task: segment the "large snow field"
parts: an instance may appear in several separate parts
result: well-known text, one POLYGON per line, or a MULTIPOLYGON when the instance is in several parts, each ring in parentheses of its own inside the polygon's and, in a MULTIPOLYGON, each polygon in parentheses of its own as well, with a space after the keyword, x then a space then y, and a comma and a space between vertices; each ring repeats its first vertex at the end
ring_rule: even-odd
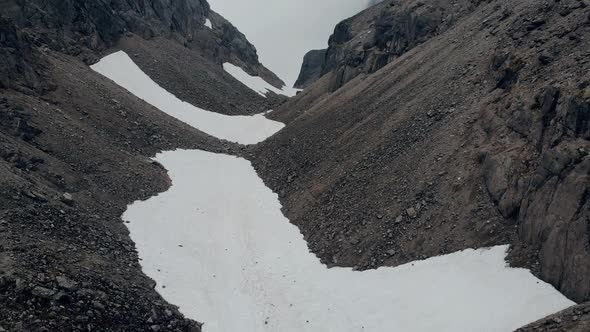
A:
MULTIPOLYGON (((139 253, 144 272, 157 282, 157 290, 188 317, 205 322, 205 332, 230 331, 339 331, 411 332, 418 331, 509 331, 574 304, 550 286, 537 279, 528 270, 508 268, 505 261, 507 246, 460 252, 396 267, 360 272, 347 268, 327 268, 310 252, 302 235, 282 214, 277 195, 267 188, 246 159, 196 150, 177 150, 160 153, 154 158, 168 169, 173 184, 169 190, 147 200, 133 203, 123 215, 139 253)), ((156 84, 120 51, 106 58, 93 67, 99 72, 163 111, 197 128, 222 138, 230 137, 241 143, 261 141, 283 126, 262 117, 229 117, 205 111, 182 102, 156 84)))
POLYGON ((182 101, 156 83, 138 67, 126 53, 120 51, 107 56, 90 68, 110 79, 136 96, 164 112, 210 135, 223 139, 244 144, 252 144, 261 142, 284 127, 283 123, 270 120, 260 114, 252 116, 229 116, 204 110, 182 101))
POLYGON ((168 191, 148 200, 131 205, 124 216, 139 251, 145 273, 157 281, 157 290, 189 317, 204 321, 206 332, 229 331, 403 331, 509 331, 574 304, 550 286, 537 279, 527 270, 507 268, 505 261, 506 246, 477 250, 469 250, 396 267, 360 272, 345 268, 327 268, 309 251, 302 235, 281 213, 277 195, 267 188, 248 161, 232 156, 195 150, 179 150, 159 154, 155 159, 167 168, 174 184, 168 191))
POLYGON ((299 89, 291 88, 284 86, 280 89, 273 86, 260 77, 256 76, 252 76, 247 73, 241 68, 237 66, 230 63, 224 63, 223 67, 226 72, 248 87, 262 96, 266 98, 266 93, 273 92, 280 95, 284 95, 290 97, 295 96, 299 89))

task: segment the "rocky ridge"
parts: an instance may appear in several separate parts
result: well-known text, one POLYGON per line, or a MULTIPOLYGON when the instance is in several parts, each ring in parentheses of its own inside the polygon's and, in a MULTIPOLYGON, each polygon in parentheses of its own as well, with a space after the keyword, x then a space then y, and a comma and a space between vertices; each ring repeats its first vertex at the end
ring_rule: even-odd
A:
POLYGON ((333 34, 330 38, 323 59, 318 58, 318 51, 312 51, 305 57, 315 61, 306 63, 305 59, 296 88, 305 88, 320 77, 329 73, 333 73, 331 80, 331 90, 336 90, 356 76, 375 72, 409 50, 431 38, 444 32, 463 16, 472 12, 481 1, 477 0, 464 0, 451 2, 446 0, 434 1, 382 1, 355 16, 341 22, 336 26, 333 34))
POLYGON ((210 10, 209 4, 204 0, 190 0, 172 1, 160 0, 108 1, 102 0, 96 1, 74 0, 46 2, 40 0, 21 2, 11 0, 0 3, 0 11, 4 17, 4 25, 12 23, 18 29, 18 33, 31 44, 81 58, 89 65, 98 59, 97 55, 115 45, 124 34, 131 33, 146 39, 164 37, 175 40, 181 44, 194 49, 210 61, 220 65, 225 62, 231 62, 241 67, 251 75, 260 76, 280 88, 285 84, 275 75, 259 63, 255 47, 230 23, 221 16, 210 10), (204 26, 205 20, 209 18, 213 23, 213 30, 204 26))
POLYGON ((495 0, 459 2, 442 1, 425 4, 414 0, 405 4, 416 11, 426 6, 441 6, 433 22, 446 22, 423 35, 414 42, 393 32, 380 35, 386 39, 369 38, 369 46, 360 61, 351 61, 350 51, 362 49, 358 32, 377 29, 372 18, 387 17, 400 3, 388 0, 340 24, 331 38, 333 61, 328 72, 270 116, 288 123, 286 129, 254 149, 254 164, 264 181, 280 195, 286 216, 301 229, 312 250, 327 264, 367 269, 385 265, 390 266, 462 249, 508 243, 513 244, 509 257, 512 265, 526 267, 577 302, 590 301, 587 277, 590 273, 589 156, 588 118, 590 101, 587 78, 590 23, 590 7, 586 1, 514 1, 495 0), (371 54, 379 54, 382 46, 387 48, 387 60, 372 68, 371 54), (439 13, 455 13, 452 20, 439 13))

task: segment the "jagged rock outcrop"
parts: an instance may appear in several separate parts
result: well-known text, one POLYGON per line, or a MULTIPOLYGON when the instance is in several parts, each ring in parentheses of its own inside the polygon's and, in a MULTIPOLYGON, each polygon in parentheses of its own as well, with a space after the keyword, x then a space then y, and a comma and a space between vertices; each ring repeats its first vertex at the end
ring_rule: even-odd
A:
POLYGON ((193 39, 189 46, 198 50, 217 63, 230 62, 241 67, 251 75, 261 77, 276 87, 281 88, 286 85, 282 80, 271 71, 259 63, 257 52, 255 46, 250 43, 243 34, 228 21, 220 15, 213 11, 209 11, 209 18, 213 25, 213 30, 199 30, 199 38, 193 39))
POLYGON ((294 85, 295 88, 303 89, 311 84, 321 77, 322 73, 322 67, 325 62, 326 49, 322 50, 313 50, 307 53, 304 57, 302 67, 299 75, 294 85))
POLYGON ((432 37, 445 31, 450 27, 460 18, 473 10, 480 0, 464 0, 453 2, 443 0, 431 1, 412 1, 390 0, 379 3, 375 2, 374 6, 349 19, 343 21, 338 24, 329 40, 329 45, 323 62, 312 62, 316 67, 304 66, 301 73, 303 80, 308 84, 317 79, 316 74, 312 77, 306 73, 320 72, 320 77, 332 72, 331 87, 333 91, 360 74, 370 74, 380 69, 404 53, 432 37))
POLYGON ((22 35, 17 30, 12 20, 6 17, 0 15, 0 89, 6 89, 12 87, 18 87, 32 89, 39 88, 41 84, 39 74, 34 67, 38 67, 42 65, 41 60, 34 56, 30 43, 22 39, 27 37, 22 35))
POLYGON ((191 40, 196 30, 201 29, 206 17, 210 10, 207 2, 203 0, 189 0, 173 1, 159 0, 109 1, 103 0, 93 1, 75 0, 53 1, 9 1, 3 1, 2 10, 4 15, 12 18, 18 26, 35 33, 39 43, 47 45, 53 49, 75 55, 79 54, 84 47, 95 50, 105 48, 113 45, 124 32, 132 32, 146 38, 164 34, 173 34, 186 40, 191 40))
POLYGON ((22 33, 36 46, 45 46, 53 50, 80 57, 88 63, 98 60, 96 54, 114 45, 126 33, 132 33, 148 39, 160 36, 171 38, 188 47, 196 49, 211 61, 219 64, 231 62, 241 67, 250 74, 261 76, 270 83, 279 87, 285 85, 278 77, 259 63, 255 47, 230 23, 222 17, 211 11, 208 3, 204 0, 182 0, 178 1, 162 0, 121 0, 109 1, 105 0, 89 1, 85 0, 43 1, 39 0, 25 1, 8 0, 0 3, 0 11, 5 17, 10 18, 22 33), (213 29, 206 28, 204 24, 208 17, 214 24, 213 29))

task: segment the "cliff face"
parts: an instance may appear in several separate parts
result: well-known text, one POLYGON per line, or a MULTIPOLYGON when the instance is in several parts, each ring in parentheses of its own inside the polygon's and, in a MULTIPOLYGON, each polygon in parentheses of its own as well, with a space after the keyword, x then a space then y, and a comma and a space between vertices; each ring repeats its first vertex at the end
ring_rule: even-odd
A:
POLYGON ((211 11, 206 0, 182 0, 178 1, 164 0, 121 0, 109 1, 105 0, 89 1, 84 0, 46 1, 37 0, 27 1, 8 0, 0 4, 1 13, 6 19, 10 19, 20 32, 35 46, 45 46, 52 50, 79 57, 89 64, 97 60, 97 53, 115 45, 124 34, 131 33, 138 35, 145 39, 164 37, 173 39, 181 44, 198 51, 211 61, 215 63, 231 62, 241 67, 252 75, 259 75, 271 83, 280 87, 284 84, 279 78, 259 63, 255 47, 230 23, 222 17, 211 11), (213 29, 206 28, 204 24, 207 17, 214 23, 213 29))
POLYGON ((312 50, 305 55, 300 73, 298 78, 294 85, 295 88, 301 89, 305 88, 314 82, 322 76, 322 67, 325 62, 326 50, 312 50))
POLYGON ((32 89, 36 89, 40 87, 40 80, 38 72, 33 68, 42 66, 39 58, 35 57, 29 41, 23 39, 28 37, 22 35, 17 29, 13 21, 7 18, 0 16, 0 89, 5 89, 18 86, 32 89))
POLYGON ((378 70, 409 50, 429 39, 445 31, 463 16, 471 12, 480 1, 476 0, 464 0, 453 2, 443 0, 426 2, 416 0, 410 1, 390 0, 379 3, 357 15, 338 24, 329 40, 329 46, 323 61, 313 61, 314 67, 304 65, 301 72, 300 81, 308 84, 319 78, 316 73, 320 72, 320 76, 330 73, 335 73, 331 79, 331 89, 334 91, 358 75, 372 73, 378 70))
POLYGON ((26 29, 35 31, 39 41, 57 50, 62 50, 75 55, 84 47, 95 50, 101 48, 112 46, 124 32, 129 31, 148 38, 164 34, 175 34, 179 37, 190 40, 195 31, 201 28, 209 11, 209 6, 205 0, 185 0, 177 1, 155 0, 110 1, 102 0, 94 1, 72 0, 59 1, 55 0, 47 1, 35 0, 31 1, 3 1, 2 13, 15 21, 16 25, 26 29))
POLYGON ((472 1, 384 2, 338 25, 331 39, 322 77, 270 116, 289 122, 285 129, 256 148, 255 165, 269 186, 280 194, 288 218, 300 227, 312 250, 328 264, 373 268, 383 265, 394 265, 455 250, 506 243, 513 243, 510 260, 514 265, 527 267, 576 301, 590 301, 590 215, 589 196, 590 153, 589 120, 590 102, 589 63, 590 7, 586 1, 491 0, 472 1))

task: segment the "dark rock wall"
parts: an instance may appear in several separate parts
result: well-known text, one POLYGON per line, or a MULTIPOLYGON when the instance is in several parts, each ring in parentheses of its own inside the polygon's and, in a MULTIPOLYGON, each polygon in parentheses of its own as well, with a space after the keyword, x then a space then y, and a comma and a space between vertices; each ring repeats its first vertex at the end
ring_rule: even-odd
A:
POLYGON ((305 55, 300 73, 298 78, 293 87, 302 89, 305 88, 321 77, 322 73, 322 67, 325 62, 326 50, 313 50, 309 52, 305 55))
MULTIPOLYGON (((283 82, 259 62, 256 49, 234 26, 222 17, 211 11, 208 3, 204 0, 116 0, 112 1, 102 0, 91 1, 87 0, 26 0, 8 0, 0 3, 1 14, 11 20, 30 46, 47 47, 52 50, 79 57, 88 63, 97 62, 99 53, 115 45, 123 34, 132 33, 147 39, 159 36, 170 38, 187 47, 197 50, 211 61, 220 65, 225 62, 231 62, 241 67, 251 75, 259 75, 275 86, 282 86, 283 82), (214 30, 204 26, 206 18, 210 18, 214 25, 214 30)), ((21 57, 19 61, 27 61, 21 57)))
POLYGON ((409 50, 438 34, 446 30, 458 19, 473 10, 479 1, 471 0, 464 0, 454 3, 442 0, 425 2, 421 1, 409 1, 391 0, 379 3, 361 13, 338 24, 329 40, 329 46, 326 52, 324 62, 314 62, 315 67, 311 69, 304 64, 301 75, 308 85, 325 74, 334 73, 331 84, 332 91, 336 90, 349 81, 361 74, 366 74, 375 72, 409 50), (321 71, 320 76, 307 74, 321 71))
MULTIPOLYGON (((590 190, 590 82, 587 77, 588 63, 586 59, 590 45, 579 36, 588 35, 590 24, 588 5, 585 1, 550 1, 532 4, 530 9, 510 20, 505 35, 505 40, 491 57, 490 71, 492 83, 505 94, 486 109, 482 123, 491 147, 485 154, 483 179, 492 199, 505 219, 517 226, 520 238, 539 257, 541 276, 576 301, 587 301, 590 297, 590 205, 588 201, 590 190)), ((500 16, 511 15, 512 11, 507 9, 500 16)))
MULTIPOLYGON (((43 42, 59 50, 80 45, 93 49, 112 46, 125 31, 129 31, 147 38, 167 33, 175 33, 187 39, 191 39, 195 30, 200 28, 209 12, 209 6, 205 0, 185 0, 177 1, 155 0, 122 0, 110 1, 102 0, 92 1, 78 0, 22 1, 14 0, 9 2, 11 9, 5 12, 13 18, 19 27, 35 29, 43 42)), ((69 52, 75 52, 74 48, 69 52)))
MULTIPOLYGON (((39 87, 40 83, 39 75, 32 64, 37 59, 33 54, 32 50, 28 41, 24 40, 25 36, 18 32, 12 20, 0 15, 0 89, 5 89, 10 87, 19 86, 34 89, 39 87)), ((37 62, 37 66, 42 65, 37 62)))

